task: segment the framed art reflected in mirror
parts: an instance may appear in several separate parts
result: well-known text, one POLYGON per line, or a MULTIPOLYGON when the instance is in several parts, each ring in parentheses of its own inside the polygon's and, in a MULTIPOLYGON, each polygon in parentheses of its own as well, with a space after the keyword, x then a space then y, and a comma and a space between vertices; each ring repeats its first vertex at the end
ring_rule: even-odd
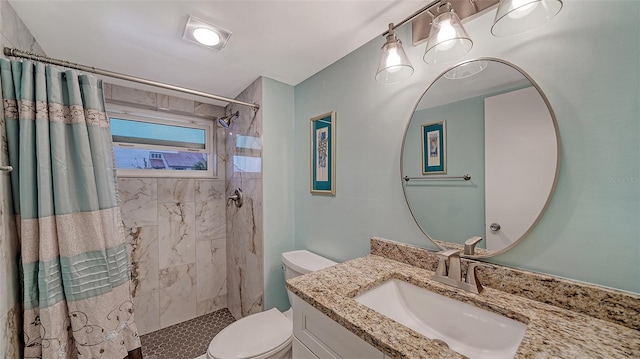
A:
POLYGON ((437 174, 446 174, 446 122, 444 121, 430 124, 425 124, 421 126, 422 142, 422 164, 423 168, 422 173, 424 175, 437 174))

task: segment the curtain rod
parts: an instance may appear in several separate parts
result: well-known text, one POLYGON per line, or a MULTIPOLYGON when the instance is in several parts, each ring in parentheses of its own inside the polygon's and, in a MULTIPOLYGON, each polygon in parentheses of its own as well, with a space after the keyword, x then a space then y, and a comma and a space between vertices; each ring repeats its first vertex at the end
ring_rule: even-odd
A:
POLYGON ((17 57, 60 66, 73 69, 128 81, 180 92, 211 99, 245 106, 252 107, 256 110, 261 106, 254 104, 241 101, 191 89, 163 83, 110 71, 83 65, 26 52, 15 48, 4 47, 4 54, 7 56, 17 57))

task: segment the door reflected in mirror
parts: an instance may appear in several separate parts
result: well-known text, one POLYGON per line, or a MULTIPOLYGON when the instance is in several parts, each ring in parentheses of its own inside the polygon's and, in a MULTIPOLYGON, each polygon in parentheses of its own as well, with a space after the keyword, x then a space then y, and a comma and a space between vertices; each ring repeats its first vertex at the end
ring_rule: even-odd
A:
POLYGON ((429 86, 417 104, 406 128, 401 155, 401 175, 405 197, 412 215, 426 236, 442 248, 463 248, 465 240, 478 236, 484 239, 476 244, 474 255, 480 257, 491 256, 511 248, 529 233, 540 219, 550 200, 555 187, 559 166, 559 138, 554 114, 545 96, 532 79, 520 69, 502 60, 485 58, 466 62, 445 71, 429 86), (424 134, 426 125, 446 122, 446 132, 424 134), (436 155, 444 172, 425 172, 425 167, 436 155), (444 145, 437 154, 428 141, 437 134, 444 145), (465 180, 467 173, 471 179, 465 180))

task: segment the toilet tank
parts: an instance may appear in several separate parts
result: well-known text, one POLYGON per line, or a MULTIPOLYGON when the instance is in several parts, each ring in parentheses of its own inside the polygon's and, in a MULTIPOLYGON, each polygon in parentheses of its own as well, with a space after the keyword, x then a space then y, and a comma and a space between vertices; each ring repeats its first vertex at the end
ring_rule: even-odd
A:
POLYGON ((297 250, 282 253, 282 260, 285 272, 285 280, 293 278, 300 275, 319 270, 335 265, 337 263, 328 259, 306 250, 297 250))

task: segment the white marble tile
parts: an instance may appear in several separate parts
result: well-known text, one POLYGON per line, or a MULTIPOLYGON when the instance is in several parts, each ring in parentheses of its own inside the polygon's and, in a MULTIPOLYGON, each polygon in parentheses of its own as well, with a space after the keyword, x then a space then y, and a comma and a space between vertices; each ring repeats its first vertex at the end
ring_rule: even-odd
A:
POLYGON ((112 85, 109 83, 104 82, 103 85, 103 90, 105 99, 111 99, 111 91, 112 85))
POLYGON ((206 299, 202 300, 198 300, 197 305, 197 316, 208 314, 213 312, 227 307, 227 298, 226 294, 215 298, 206 299))
POLYGON ((112 84, 111 95, 111 99, 117 101, 135 104, 142 105, 155 108, 157 103, 156 98, 156 93, 151 92, 132 88, 118 85, 112 84))
POLYGON ((1 16, 0 18, 1 32, 13 45, 22 50, 30 50, 33 41, 33 37, 8 1, 2 1, 0 4, 0 10, 1 16))
POLYGON ((227 294, 226 282, 226 242, 223 238, 222 240, 206 241, 196 243, 196 261, 197 283, 197 301, 219 297, 227 294))
MULTIPOLYGON (((19 270, 18 240, 13 217, 10 213, 11 210, 3 195, 0 206, 0 283, 2 283, 0 293, 0 313, 5 313, 15 306, 18 302, 20 297, 19 270)), ((4 193, 9 193, 6 189, 9 184, 3 183, 5 179, 0 177, 0 182, 1 188, 5 189, 4 193)))
MULTIPOLYGON (((7 313, 0 312, 0 353, 6 353, 10 341, 9 336, 11 332, 8 328, 7 317, 7 313)), ((15 357, 6 355, 9 358, 13 359, 15 357)))
POLYGON ((169 104, 169 95, 161 94, 156 94, 157 108, 163 110, 168 110, 170 109, 169 104))
POLYGON ((226 152, 226 132, 224 128, 217 126, 216 142, 217 160, 217 178, 224 180, 226 177, 226 163, 227 159, 226 152))
MULTIPOLYGON (((261 311, 263 307, 263 269, 262 188, 261 173, 248 173, 237 170, 233 166, 233 157, 239 150, 236 146, 236 140, 234 136, 239 134, 258 138, 262 138, 262 111, 255 111, 248 107, 230 104, 227 109, 227 113, 239 111, 241 115, 232 123, 232 127, 226 138, 226 189, 227 193, 238 187, 242 188, 245 195, 245 204, 240 208, 233 206, 226 206, 227 228, 227 238, 234 238, 227 242, 227 295, 228 307, 234 317, 238 318, 261 311)), ((261 103, 262 89, 262 78, 253 83, 236 98, 251 103, 261 103)))
MULTIPOLYGON (((9 261, 5 252, 5 246, 7 241, 4 229, 5 221, 4 214, 3 211, 0 215, 0 258, 2 259, 0 263, 0 283, 7 283, 13 281, 11 277, 17 275, 17 270, 11 271, 10 267, 14 267, 17 269, 16 263, 9 261)), ((3 290, 0 294, 0 315, 8 311, 10 307, 9 300, 15 296, 7 290, 3 290)), ((2 208, 4 206, 4 196, 1 201, 2 208)), ((0 207, 0 211, 4 210, 0 207)))
POLYGON ((0 0, 0 31, 4 36, 14 37, 14 32, 18 29, 11 29, 15 26, 17 15, 12 7, 7 0, 0 0))
POLYGON ((159 238, 159 268, 161 269, 181 264, 195 263, 195 202, 188 202, 186 203, 163 203, 158 205, 158 216, 159 222, 158 226, 159 238))
MULTIPOLYGON (((227 107, 227 113, 232 113, 239 112, 239 117, 234 119, 231 126, 233 133, 235 133, 252 136, 262 137, 262 111, 258 110, 256 111, 252 107, 229 104, 227 107)), ((247 102, 260 104, 262 101, 262 78, 259 78, 243 91, 236 99, 247 102)))
POLYGON ((126 239, 131 263, 132 291, 132 295, 136 297, 150 293, 156 290, 159 284, 159 260, 158 229, 157 225, 147 227, 139 227, 125 228, 126 239))
POLYGON ((263 269, 262 258, 263 260, 262 199, 261 180, 245 180, 242 182, 245 192, 245 204, 240 208, 233 206, 227 206, 227 238, 234 238, 228 242, 227 274, 228 286, 228 307, 235 318, 241 317, 261 311, 263 303, 263 269))
MULTIPOLYGON (((229 104, 227 107, 227 113, 232 113, 239 112, 239 117, 235 118, 227 132, 225 141, 226 149, 226 176, 227 180, 233 179, 240 181, 244 178, 261 178, 261 172, 255 173, 243 172, 242 168, 235 168, 233 158, 238 152, 243 150, 237 148, 236 140, 238 135, 262 138, 262 110, 255 111, 251 107, 229 104)), ((262 78, 259 78, 240 94, 236 99, 246 102, 260 104, 262 100, 262 78)))
POLYGON ((172 203, 187 202, 193 202, 195 197, 194 186, 194 178, 158 178, 158 202, 163 203, 174 202, 172 203))
POLYGON ((133 227, 152 226, 158 224, 157 201, 157 180, 150 178, 119 178, 118 183, 120 205, 123 221, 126 227, 133 227))
POLYGON ((159 295, 157 290, 153 292, 138 296, 133 298, 135 322, 140 336, 160 329, 160 316, 159 295))
POLYGON ((262 278, 262 258, 253 253, 241 253, 246 250, 240 249, 231 245, 229 249, 231 253, 230 263, 227 264, 228 276, 227 293, 228 303, 228 307, 233 316, 237 319, 259 312, 263 310, 263 296, 264 290, 262 278))
POLYGON ((187 99, 161 94, 157 94, 157 104, 158 108, 172 110, 185 113, 194 114, 195 110, 195 101, 187 99))
MULTIPOLYGON (((0 314, 6 313, 16 306, 20 300, 21 287, 19 277, 19 269, 20 245, 17 233, 15 218, 10 200, 11 192, 9 177, 6 173, 0 173, 0 190, 3 194, 0 198, 0 284, 0 314)), ((0 162, 7 163, 6 152, 2 152, 0 156, 0 162)))
POLYGON ((220 106, 204 103, 196 101, 195 105, 194 114, 204 116, 218 117, 217 118, 225 116, 225 108, 220 106))
POLYGON ((163 328, 194 318, 197 314, 197 309, 196 292, 195 288, 196 284, 196 273, 195 264, 186 264, 163 269, 160 272, 160 286, 159 290, 160 298, 160 326, 163 328))
POLYGON ((196 210, 196 241, 207 241, 217 239, 224 239, 226 236, 226 203, 225 184, 223 180, 196 180, 195 188, 196 210))
POLYGON ((0 313, 0 353, 2 353, 6 359, 20 359, 20 351, 21 342, 20 337, 22 333, 20 331, 20 313, 17 306, 11 309, 7 312, 0 313))
POLYGON ((0 43, 2 46, 3 47, 15 47, 15 45, 3 35, 1 36, 0 37, 0 43))

